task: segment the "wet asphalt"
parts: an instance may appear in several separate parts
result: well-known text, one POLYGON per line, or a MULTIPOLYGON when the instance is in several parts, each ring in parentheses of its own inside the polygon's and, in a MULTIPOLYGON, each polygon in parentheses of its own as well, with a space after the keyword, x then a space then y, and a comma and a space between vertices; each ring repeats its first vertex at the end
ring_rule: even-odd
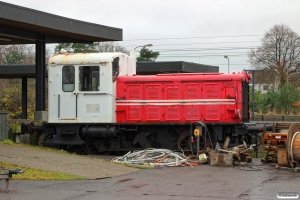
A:
POLYGON ((285 169, 277 169, 267 164, 262 164, 259 159, 253 159, 253 163, 245 167, 227 167, 211 166, 206 164, 193 167, 189 166, 181 167, 164 167, 156 169, 144 169, 137 172, 116 177, 97 180, 71 181, 29 181, 11 180, 8 193, 4 191, 5 182, 1 179, 0 186, 0 200, 12 199, 49 200, 87 199, 92 200, 97 199, 106 200, 116 199, 120 200, 137 199, 155 199, 159 200, 196 199, 210 200, 261 199, 277 199, 278 192, 285 192, 300 193, 300 172, 296 172, 285 169))

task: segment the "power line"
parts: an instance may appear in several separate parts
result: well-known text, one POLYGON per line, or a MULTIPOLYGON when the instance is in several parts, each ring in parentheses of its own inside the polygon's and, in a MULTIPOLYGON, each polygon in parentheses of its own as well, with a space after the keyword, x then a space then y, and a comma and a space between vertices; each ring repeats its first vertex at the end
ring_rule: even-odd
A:
MULTIPOLYGON (((233 43, 232 44, 242 43, 246 43, 261 42, 259 41, 240 41, 238 42, 219 42, 203 43, 194 43, 180 44, 176 43, 178 44, 155 44, 154 47, 159 46, 166 46, 170 45, 168 46, 183 45, 191 45, 206 44, 229 44, 233 43)), ((123 47, 134 47, 140 45, 138 44, 134 45, 127 45, 123 47)), ((50 49, 54 49, 56 47, 54 46, 50 46, 46 48, 50 49)))
MULTIPOLYGON (((171 54, 165 53, 167 54, 163 53, 159 55, 161 56, 162 55, 199 55, 197 56, 206 55, 215 55, 219 54, 222 55, 225 53, 221 52, 219 52, 215 53, 217 52, 211 53, 199 53, 201 54, 192 52, 190 53, 182 53, 178 54, 172 53, 171 54)), ((239 51, 237 52, 229 52, 231 53, 227 55, 229 55, 234 53, 235 54, 239 54, 248 55, 248 52, 243 52, 239 51)))
POLYGON ((123 40, 124 42, 128 41, 132 41, 147 40, 160 40, 175 39, 188 39, 203 38, 226 38, 231 37, 229 38, 236 37, 252 37, 263 36, 261 35, 237 35, 235 36, 211 36, 197 37, 193 37, 177 38, 160 38, 152 39, 154 38, 150 39, 135 39, 127 40, 123 40))
MULTIPOLYGON (((245 64, 230 64, 230 66, 238 66, 245 65, 249 66, 252 64, 247 64, 243 63, 245 64)), ((226 64, 222 63, 224 64, 213 64, 209 63, 208 65, 213 65, 218 66, 216 65, 221 66, 219 65, 224 66, 222 65, 227 66, 228 66, 227 62, 226 64)), ((156 61, 159 62, 161 61, 156 61)))
POLYGON ((249 46, 251 47, 227 47, 211 48, 191 48, 183 49, 185 48, 181 49, 155 49, 155 51, 163 52, 178 51, 208 51, 213 50, 217 51, 222 50, 231 50, 246 49, 257 48, 257 46, 251 46, 253 47, 249 46))
POLYGON ((134 39, 124 40, 121 42, 134 41, 151 40, 163 40, 176 39, 174 40, 179 39, 187 39, 204 38, 227 38, 248 37, 253 37, 264 36, 265 34, 263 35, 242 35, 226 36, 209 36, 195 37, 191 37, 175 38, 156 38, 144 39, 146 38, 140 39, 134 39))
MULTIPOLYGON (((157 44, 159 45, 155 44, 154 43, 155 48, 157 46, 166 46, 171 45, 169 46, 173 45, 171 46, 176 45, 189 45, 204 44, 221 44, 230 43, 228 44, 233 43, 248 43, 252 42, 250 43, 257 42, 261 42, 259 41, 241 41, 239 42, 221 42, 205 43, 197 43, 181 44, 157 44)), ((123 46, 126 47, 139 46, 137 45, 131 45, 127 46, 123 46)))
MULTIPOLYGON (((200 58, 209 57, 218 57, 222 56, 222 58, 224 54, 220 55, 203 55, 199 56, 195 55, 188 56, 184 55, 183 56, 179 55, 170 55, 164 56, 166 55, 161 55, 158 57, 195 57, 197 58, 202 57, 200 58)), ((232 57, 246 57, 249 55, 245 54, 242 54, 238 55, 238 54, 236 55, 226 54, 227 56, 232 57)))

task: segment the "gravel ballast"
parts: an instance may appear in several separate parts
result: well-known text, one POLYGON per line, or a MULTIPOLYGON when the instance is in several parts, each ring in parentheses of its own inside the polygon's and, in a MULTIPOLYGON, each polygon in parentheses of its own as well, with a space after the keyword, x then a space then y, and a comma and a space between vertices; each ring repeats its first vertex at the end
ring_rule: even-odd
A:
POLYGON ((19 165, 31 168, 40 169, 50 171, 60 172, 84 177, 88 179, 98 179, 117 176, 134 172, 138 171, 139 169, 134 168, 115 163, 97 158, 89 158, 91 157, 77 155, 60 153, 52 150, 47 150, 22 146, 14 145, 0 144, 0 161, 3 162, 19 165))

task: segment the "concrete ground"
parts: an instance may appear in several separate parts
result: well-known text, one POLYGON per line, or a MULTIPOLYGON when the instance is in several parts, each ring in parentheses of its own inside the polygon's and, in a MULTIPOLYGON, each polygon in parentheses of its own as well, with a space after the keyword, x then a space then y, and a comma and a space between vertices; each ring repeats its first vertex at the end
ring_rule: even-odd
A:
POLYGON ((285 169, 277 169, 267 164, 261 164, 259 159, 253 159, 253 164, 246 167, 222 167, 206 165, 201 165, 194 167, 187 166, 183 167, 164 167, 157 169, 146 169, 131 173, 110 178, 96 180, 76 181, 26 181, 12 180, 8 192, 3 191, 5 184, 3 180, 0 184, 2 188, 0 195, 0 200, 13 199, 49 200, 86 199, 98 199, 105 200, 116 199, 120 200, 135 199, 152 199, 165 200, 190 199, 217 200, 264 199, 277 199, 278 192, 284 193, 291 192, 300 194, 300 172, 296 172, 285 169))

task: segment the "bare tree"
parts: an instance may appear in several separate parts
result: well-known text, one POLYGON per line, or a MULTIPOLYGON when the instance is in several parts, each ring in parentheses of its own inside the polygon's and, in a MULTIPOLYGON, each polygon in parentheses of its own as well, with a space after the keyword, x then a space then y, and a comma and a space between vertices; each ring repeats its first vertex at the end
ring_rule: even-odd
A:
POLYGON ((277 80, 279 83, 279 89, 283 86, 286 81, 292 83, 292 79, 289 79, 289 77, 300 71, 300 38, 297 33, 292 30, 287 26, 283 24, 279 25, 275 25, 267 32, 261 40, 262 44, 256 50, 254 49, 250 50, 249 55, 249 61, 251 65, 258 69, 264 69, 264 78, 266 82, 271 82, 277 80), (276 77, 274 77, 274 72, 275 74, 276 77))
POLYGON ((129 51, 124 47, 115 42, 96 42, 94 43, 89 44, 73 43, 59 43, 59 44, 55 46, 54 53, 56 54, 60 53, 61 49, 65 49, 67 52, 72 53, 78 53, 97 52, 120 52, 125 53, 129 55, 129 51))
POLYGON ((35 54, 34 50, 33 45, 3 45, 5 46, 0 46, 0 64, 34 64, 35 62, 35 54))
POLYGON ((118 43, 114 42, 99 42, 98 47, 98 51, 101 52, 121 52, 129 55, 129 51, 124 47, 119 45, 118 43))
MULTIPOLYGON (((9 117, 16 119, 22 117, 22 102, 20 86, 21 86, 21 79, 0 79, 0 110, 9 110, 9 117)), ((10 65, 17 64, 35 64, 35 50, 34 45, 0 45, 0 64, 6 64, 10 65)), ((28 78, 28 100, 27 104, 28 118, 33 119, 34 112, 35 108, 35 78, 28 78)), ((46 48, 46 59, 48 59, 50 54, 50 50, 46 48)))

